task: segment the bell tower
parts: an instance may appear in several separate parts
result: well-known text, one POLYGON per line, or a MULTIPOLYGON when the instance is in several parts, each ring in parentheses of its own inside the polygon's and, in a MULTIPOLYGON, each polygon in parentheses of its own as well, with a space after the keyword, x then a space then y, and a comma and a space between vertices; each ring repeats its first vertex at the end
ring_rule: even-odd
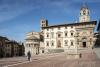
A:
POLYGON ((43 31, 43 27, 49 26, 48 25, 48 20, 47 20, 43 18, 40 20, 41 31, 43 31))
POLYGON ((90 11, 86 5, 85 4, 81 7, 80 11, 79 22, 86 22, 90 21, 90 14, 89 16, 90 11))

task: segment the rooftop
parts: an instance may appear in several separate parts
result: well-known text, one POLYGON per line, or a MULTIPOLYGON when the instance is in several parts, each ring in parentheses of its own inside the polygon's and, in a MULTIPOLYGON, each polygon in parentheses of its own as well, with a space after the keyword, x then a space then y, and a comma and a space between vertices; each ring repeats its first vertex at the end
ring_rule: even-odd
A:
POLYGON ((48 28, 53 27, 66 26, 71 26, 72 25, 73 26, 86 24, 95 24, 96 26, 97 21, 92 21, 88 22, 81 22, 75 23, 65 24, 53 25, 48 26, 44 27, 41 28, 48 28))

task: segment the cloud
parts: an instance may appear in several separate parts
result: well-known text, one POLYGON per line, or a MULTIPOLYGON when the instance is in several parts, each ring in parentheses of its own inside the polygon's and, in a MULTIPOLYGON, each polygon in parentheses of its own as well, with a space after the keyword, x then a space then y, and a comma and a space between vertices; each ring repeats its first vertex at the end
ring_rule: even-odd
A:
POLYGON ((18 16, 22 14, 24 14, 31 11, 39 8, 39 6, 34 6, 36 5, 32 2, 27 1, 29 0, 3 0, 0 5, 0 23, 5 21, 13 19, 18 16), (33 6, 33 4, 34 4, 34 5, 33 6))
MULTIPOLYGON (((71 21, 72 22, 74 18, 76 21, 78 14, 79 16, 79 10, 82 5, 82 3, 85 1, 81 0, 69 0, 71 1, 67 0, 0 0, 0 26, 1 24, 0 29, 0 34, 5 36, 9 36, 8 37, 13 39, 22 40, 24 37, 26 32, 30 31, 35 29, 35 30, 39 29, 39 24, 35 22, 38 22, 39 20, 38 18, 41 16, 43 16, 50 19, 50 23, 53 24, 55 24, 52 22, 59 23, 57 22, 62 22, 63 20, 67 21, 71 21), (16 17, 23 17, 23 13, 24 14, 30 14, 28 15, 24 15, 24 16, 25 17, 20 19, 16 17), (10 21, 7 20, 11 20, 11 24, 10 21), (32 21, 29 20, 33 19, 32 20, 32 21), (34 18, 34 23, 33 21, 34 18), (6 22, 4 23, 1 22, 6 22), (10 25, 11 27, 9 27, 10 25), (11 25, 12 23, 12 26, 11 25)), ((90 4, 91 3, 100 3, 100 1, 98 0, 87 0, 86 2, 90 4)), ((96 14, 98 10, 98 12, 99 14, 99 9, 96 8, 98 7, 95 7, 96 10, 95 14, 96 14)), ((98 4, 94 5, 95 6, 98 4)), ((93 8, 94 10, 94 7, 93 8)), ((94 16, 93 17, 94 19, 94 16)))
MULTIPOLYGON (((56 14, 61 13, 65 13, 70 14, 72 12, 73 14, 73 9, 76 13, 79 9, 80 3, 85 2, 81 0, 69 0, 71 1, 67 0, 0 0, 0 23, 8 20, 11 20, 23 14, 25 14, 31 11, 38 11, 36 12, 40 11, 42 14, 42 15, 46 13, 46 12, 49 13, 56 14), (78 6, 79 8, 77 8, 78 6)), ((86 0, 86 2, 100 2, 99 0, 86 0)))
MULTIPOLYGON (((52 12, 56 13, 57 10, 62 11, 67 9, 68 8, 69 9, 71 5, 70 4, 71 2, 67 0, 62 0, 64 1, 60 0, 1 0, 0 5, 0 23, 6 21, 11 20, 23 14, 27 13, 31 11, 33 11, 37 9, 39 12, 41 9, 41 12, 45 13, 46 10, 50 10, 52 12)), ((69 11, 70 12, 68 9, 67 12, 69 11)))

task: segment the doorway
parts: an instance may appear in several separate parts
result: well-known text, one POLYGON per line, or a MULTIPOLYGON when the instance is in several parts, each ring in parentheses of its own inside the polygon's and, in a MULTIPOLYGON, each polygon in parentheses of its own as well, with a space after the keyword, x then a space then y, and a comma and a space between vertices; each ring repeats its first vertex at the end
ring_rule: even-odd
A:
POLYGON ((61 44, 60 39, 57 43, 57 47, 60 48, 61 48, 61 44))
POLYGON ((83 46, 85 49, 86 45, 86 42, 83 42, 83 46))

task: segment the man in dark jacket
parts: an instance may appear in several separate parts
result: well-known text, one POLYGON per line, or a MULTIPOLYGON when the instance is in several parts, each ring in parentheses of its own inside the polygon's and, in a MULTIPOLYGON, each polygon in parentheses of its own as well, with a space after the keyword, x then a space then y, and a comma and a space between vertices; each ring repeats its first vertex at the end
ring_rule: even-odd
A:
POLYGON ((29 62, 31 58, 31 54, 30 51, 27 53, 28 58, 29 62))

